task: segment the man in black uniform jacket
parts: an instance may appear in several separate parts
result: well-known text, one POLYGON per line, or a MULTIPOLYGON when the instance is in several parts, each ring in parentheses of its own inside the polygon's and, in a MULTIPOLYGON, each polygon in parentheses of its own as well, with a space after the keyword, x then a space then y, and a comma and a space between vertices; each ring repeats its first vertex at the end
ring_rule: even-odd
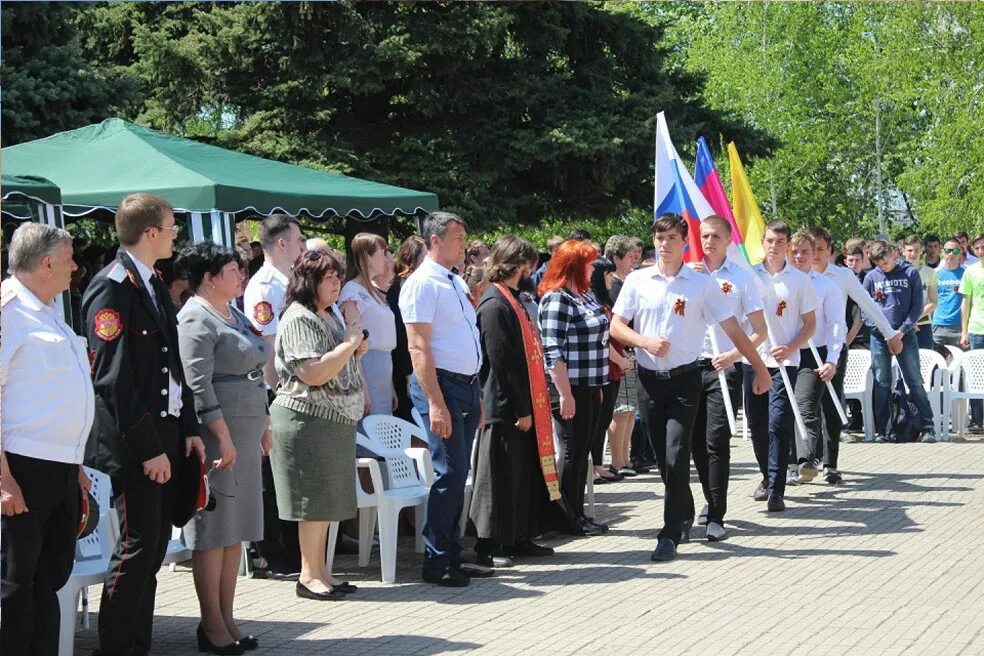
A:
POLYGON ((177 485, 198 485, 194 478, 175 476, 192 448, 204 459, 192 394, 185 384, 178 349, 175 310, 153 265, 158 259, 169 258, 178 228, 170 203, 149 194, 134 194, 121 201, 114 223, 121 245, 115 260, 94 277, 84 296, 82 306, 89 345, 96 399, 96 423, 86 451, 85 463, 112 476, 116 510, 120 518, 121 537, 113 555, 102 596, 99 618, 100 655, 143 655, 150 652, 157 574, 165 555, 172 522, 182 524, 188 519, 187 509, 176 508, 177 485))

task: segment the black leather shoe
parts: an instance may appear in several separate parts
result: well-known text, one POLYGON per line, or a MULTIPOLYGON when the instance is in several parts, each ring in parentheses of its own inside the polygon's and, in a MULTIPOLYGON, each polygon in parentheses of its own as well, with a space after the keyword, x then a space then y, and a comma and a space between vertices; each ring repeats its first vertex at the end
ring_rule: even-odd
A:
POLYGON ((554 555, 555 552, 553 548, 537 544, 528 540, 519 544, 509 547, 505 547, 503 550, 506 555, 513 557, 542 557, 554 555))
POLYGON ((201 624, 199 624, 197 630, 197 643, 198 651, 201 652, 216 654, 220 656, 224 656, 228 655, 237 656, 244 653, 244 648, 237 642, 233 642, 227 645, 219 646, 212 643, 205 633, 201 624))
POLYGON ((345 600, 346 594, 337 588, 322 592, 316 592, 308 588, 298 581, 295 587, 295 593, 298 598, 320 601, 334 601, 345 600))
POLYGON ((597 535, 607 533, 609 529, 607 525, 599 522, 595 522, 593 519, 585 518, 581 521, 581 527, 585 535, 597 535))
POLYGON ((466 574, 455 568, 451 567, 447 567, 442 569, 432 568, 425 568, 422 572, 422 580, 443 587, 467 587, 470 583, 470 577, 466 574))
POLYGON ((651 556, 651 560, 655 562, 665 562, 675 559, 677 552, 676 546, 670 538, 659 538, 656 548, 651 556))
POLYGON ((767 510, 770 512, 778 512, 783 511, 786 509, 784 501, 782 497, 777 496, 773 496, 768 499, 767 506, 767 510))

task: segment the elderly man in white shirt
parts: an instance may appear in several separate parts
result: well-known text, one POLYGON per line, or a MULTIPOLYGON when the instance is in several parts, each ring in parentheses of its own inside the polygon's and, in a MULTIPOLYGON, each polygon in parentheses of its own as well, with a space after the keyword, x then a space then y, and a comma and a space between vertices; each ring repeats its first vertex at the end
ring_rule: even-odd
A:
POLYGON ((810 278, 787 263, 786 256, 791 230, 784 221, 773 221, 766 226, 764 237, 765 260, 754 268, 761 282, 760 288, 769 330, 769 341, 759 349, 772 375, 772 387, 767 398, 750 395, 750 378, 746 370, 744 405, 753 447, 763 478, 753 495, 756 500, 768 502, 767 509, 772 512, 785 510, 784 497, 790 446, 794 436, 794 417, 791 399, 782 377, 783 366, 791 385, 795 380, 795 374, 800 362, 800 351, 814 334, 816 298, 810 278))
POLYGON ((59 610, 56 592, 66 584, 72 570, 79 519, 79 486, 86 490, 92 485, 80 466, 94 415, 94 394, 84 340, 73 333, 61 316, 61 293, 68 289, 72 272, 77 269, 72 257, 72 237, 64 230, 37 223, 24 223, 13 233, 9 253, 9 268, 13 276, 3 282, 0 298, 3 340, 0 344, 0 388, 2 392, 0 482, 3 575, 0 608, 0 650, 5 656, 57 653, 59 633, 59 610))
POLYGON ((835 283, 813 270, 814 241, 809 231, 799 231, 791 238, 791 255, 793 266, 809 276, 817 298, 815 314, 816 328, 813 342, 822 361, 818 362, 809 348, 802 349, 795 387, 795 397, 801 411, 807 435, 800 435, 795 444, 795 460, 791 460, 787 484, 798 484, 812 481, 817 476, 819 460, 823 457, 826 477, 840 476, 836 471, 840 430, 836 432, 836 442, 823 432, 821 410, 832 410, 831 418, 840 419, 826 385, 836 374, 847 331, 845 313, 841 293, 835 283))
POLYGON ((649 407, 651 437, 665 484, 664 520, 652 561, 674 560, 692 500, 688 489, 692 433, 703 389, 697 361, 701 353, 705 331, 709 325, 719 324, 741 353, 749 358, 755 371, 754 392, 761 395, 769 388, 768 371, 730 310, 717 283, 712 278, 682 264, 688 229, 686 221, 677 214, 663 214, 653 225, 654 243, 660 258, 655 266, 635 271, 627 277, 614 307, 611 328, 612 337, 636 349, 640 380, 652 400, 649 407))

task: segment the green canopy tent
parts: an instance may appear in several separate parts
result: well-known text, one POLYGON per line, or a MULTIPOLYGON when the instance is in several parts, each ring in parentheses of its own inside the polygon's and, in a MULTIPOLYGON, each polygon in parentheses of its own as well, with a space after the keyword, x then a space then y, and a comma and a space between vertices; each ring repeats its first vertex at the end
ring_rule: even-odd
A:
POLYGON ((0 177, 0 191, 2 198, 0 209, 5 217, 21 221, 30 220, 45 223, 59 227, 63 227, 61 211, 61 195, 59 187, 43 177, 10 175, 5 172, 0 177))
POLYGON ((320 221, 346 216, 368 218, 374 215, 414 215, 439 209, 437 195, 269 160, 165 134, 115 118, 96 124, 2 149, 5 172, 18 175, 42 175, 59 185, 67 217, 90 215, 111 217, 120 200, 132 192, 149 192, 165 198, 180 212, 187 214, 193 241, 207 239, 231 245, 233 241, 234 221, 253 216, 283 212, 320 221))

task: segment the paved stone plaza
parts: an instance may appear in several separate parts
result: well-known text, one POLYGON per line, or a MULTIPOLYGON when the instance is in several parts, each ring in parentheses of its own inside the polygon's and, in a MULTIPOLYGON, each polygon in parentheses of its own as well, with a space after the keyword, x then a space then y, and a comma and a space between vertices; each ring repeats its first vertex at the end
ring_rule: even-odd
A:
MULTIPOLYGON (((840 455, 845 484, 834 488, 821 483, 787 489, 787 512, 771 514, 750 498, 757 474, 749 442, 735 439, 727 541, 707 544, 699 527, 674 563, 650 563, 662 510, 661 486, 655 473, 597 488, 597 517, 613 527, 607 536, 553 541, 556 557, 522 563, 463 589, 445 589, 419 583, 419 561, 409 538, 402 538, 397 585, 381 585, 376 553, 369 568, 359 569, 355 556, 339 556, 335 571, 361 588, 344 602, 321 603, 296 599, 292 583, 240 579, 236 610, 243 630, 260 638, 260 654, 343 654, 347 656, 463 653, 626 654, 984 654, 984 441, 974 436, 962 443, 890 445, 844 444, 840 455)), ((194 654, 198 610, 189 567, 179 566, 176 572, 160 573, 154 654, 194 654)), ((96 645, 94 615, 91 629, 76 633, 76 653, 88 655, 96 645)), ((92 588, 93 608, 98 611, 98 588, 92 588)))

